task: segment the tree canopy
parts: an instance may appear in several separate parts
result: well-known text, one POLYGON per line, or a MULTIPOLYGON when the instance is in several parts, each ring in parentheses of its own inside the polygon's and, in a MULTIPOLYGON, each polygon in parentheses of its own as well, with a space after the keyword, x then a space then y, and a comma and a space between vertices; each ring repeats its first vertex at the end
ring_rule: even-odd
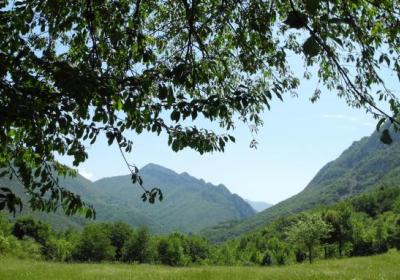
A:
MULTIPOLYGON (((125 137, 127 131, 161 133, 168 134, 168 144, 175 152, 189 147, 201 153, 224 150, 226 143, 235 141, 229 132, 238 120, 247 123, 252 131, 262 124, 260 113, 269 106, 272 98, 282 99, 285 94, 295 94, 301 79, 308 79, 314 74, 321 83, 310 100, 316 101, 324 89, 337 92, 351 106, 365 109, 377 119, 379 128, 387 119, 396 130, 399 126, 399 102, 397 96, 388 86, 383 74, 400 76, 399 49, 400 45, 399 28, 400 5, 398 1, 351 0, 347 1, 289 0, 285 1, 237 0, 218 1, 208 0, 149 1, 145 0, 79 0, 75 1, 57 0, 5 0, 0 5, 0 175, 18 178, 22 182, 29 197, 29 205, 34 209, 50 211, 62 207, 67 215, 85 209, 87 218, 95 215, 94 209, 82 201, 80 197, 59 186, 56 174, 67 175, 75 172, 56 162, 55 155, 65 155, 73 158, 73 165, 77 166, 87 159, 86 146, 95 143, 98 136, 104 134, 110 144, 118 144, 122 154, 132 151, 132 140, 125 137), (224 132, 220 134, 183 120, 194 120, 198 117, 218 123, 224 132), (287 57, 295 53, 303 59, 306 67, 300 76, 293 72, 287 57), (379 101, 387 103, 387 111, 381 108, 379 101)), ((0 190, 0 208, 15 212, 23 203, 9 188, 3 186, 0 190)), ((163 197, 160 190, 156 188, 150 190, 144 189, 143 199, 152 202, 163 197)), ((132 174, 132 182, 143 186, 136 167, 127 162, 132 174)), ((385 128, 382 132, 382 142, 391 143, 390 133, 385 128)))

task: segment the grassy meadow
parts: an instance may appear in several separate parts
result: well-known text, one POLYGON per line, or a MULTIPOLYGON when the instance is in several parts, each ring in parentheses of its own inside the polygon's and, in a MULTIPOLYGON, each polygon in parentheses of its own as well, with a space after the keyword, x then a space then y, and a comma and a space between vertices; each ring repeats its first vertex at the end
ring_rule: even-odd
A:
POLYGON ((265 279, 272 279, 276 280, 283 279, 313 279, 317 280, 330 279, 400 279, 400 251, 391 251, 387 254, 375 256, 328 260, 322 260, 312 264, 307 263, 296 265, 265 267, 209 267, 205 266, 197 267, 174 268, 165 266, 145 265, 111 264, 107 263, 99 264, 71 264, 26 260, 21 260, 9 258, 0 258, 0 279, 5 280, 27 279, 31 280, 52 279, 83 279, 87 280, 98 279, 150 279, 155 280, 204 279, 209 280, 216 279, 220 280, 265 279))

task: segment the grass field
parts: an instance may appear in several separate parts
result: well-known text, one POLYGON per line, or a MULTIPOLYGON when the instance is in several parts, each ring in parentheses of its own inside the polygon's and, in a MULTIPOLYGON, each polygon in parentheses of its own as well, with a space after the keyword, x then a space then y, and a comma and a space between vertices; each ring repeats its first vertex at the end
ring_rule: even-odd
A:
POLYGON ((145 265, 103 264, 65 264, 4 258, 0 258, 0 280, 17 279, 27 279, 31 280, 40 279, 89 279, 146 279, 159 280, 202 279, 209 280, 216 279, 220 280, 263 279, 314 279, 318 280, 325 279, 400 279, 400 252, 392 251, 384 255, 336 260, 320 261, 313 264, 290 265, 279 267, 208 267, 174 268, 161 266, 145 265))

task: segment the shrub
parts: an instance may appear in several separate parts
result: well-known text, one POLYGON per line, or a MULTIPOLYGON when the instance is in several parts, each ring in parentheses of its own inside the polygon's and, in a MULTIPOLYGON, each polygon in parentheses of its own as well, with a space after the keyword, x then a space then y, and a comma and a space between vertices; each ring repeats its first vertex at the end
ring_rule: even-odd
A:
POLYGON ((151 262, 150 236, 149 232, 148 232, 147 228, 141 228, 126 241, 124 246, 122 250, 122 259, 127 262, 131 262, 146 263, 151 262))
POLYGON ((204 239, 197 237, 185 237, 184 240, 184 250, 185 254, 189 257, 191 262, 194 263, 202 263, 202 262, 210 257, 210 246, 208 242, 204 239))
POLYGON ((18 239, 22 239, 26 237, 30 237, 32 238, 43 246, 45 246, 50 237, 52 233, 49 225, 41 221, 36 220, 30 217, 24 217, 18 219, 14 224, 12 230, 12 234, 18 238, 18 239))
POLYGON ((27 237, 21 240, 18 239, 14 236, 10 235, 8 236, 0 235, 0 254, 5 255, 26 259, 42 259, 41 250, 41 245, 31 238, 27 237))
POLYGON ((84 229, 77 245, 73 252, 73 259, 81 261, 98 262, 108 260, 106 261, 114 260, 115 256, 115 248, 111 245, 111 241, 109 237, 108 233, 105 227, 101 224, 88 224, 84 229))
POLYGON ((67 260, 71 259, 73 250, 74 248, 73 244, 65 239, 61 238, 60 239, 52 238, 47 242, 45 249, 45 255, 46 259, 50 260, 63 262, 67 260))
POLYGON ((160 239, 157 250, 158 251, 159 259, 162 264, 173 266, 178 266, 187 265, 189 261, 188 257, 185 256, 184 253, 179 236, 175 235, 171 235, 166 238, 160 239))
POLYGON ((121 260, 122 258, 123 253, 122 253, 124 245, 125 245, 127 241, 132 239, 133 237, 133 231, 131 227, 127 224, 122 222, 115 222, 117 223, 110 224, 106 224, 106 227, 109 232, 109 236, 111 243, 112 246, 115 247, 115 259, 117 260, 121 260))

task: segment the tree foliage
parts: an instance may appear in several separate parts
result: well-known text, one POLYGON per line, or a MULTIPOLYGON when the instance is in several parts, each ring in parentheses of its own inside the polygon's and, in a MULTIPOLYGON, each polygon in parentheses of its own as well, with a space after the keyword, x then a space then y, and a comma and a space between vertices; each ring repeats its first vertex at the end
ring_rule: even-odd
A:
POLYGON ((17 220, 14 224, 12 230, 13 235, 20 239, 27 237, 29 237, 33 239, 42 245, 45 245, 49 239, 51 234, 51 229, 49 225, 40 221, 34 219, 30 217, 25 217, 17 220))
POLYGON ((12 223, 0 215, 0 257, 4 255, 22 258, 44 259, 56 261, 94 262, 111 261, 161 264, 173 266, 210 265, 282 265, 305 261, 307 257, 311 261, 324 254, 324 258, 362 256, 384 253, 393 248, 400 249, 400 212, 395 212, 400 195, 398 187, 384 187, 325 208, 316 209, 276 220, 263 228, 221 244, 212 244, 201 237, 176 233, 160 236, 150 234, 145 228, 133 229, 121 222, 111 223, 94 223, 86 225, 82 233, 71 229, 64 232, 54 232, 48 224, 27 218, 20 219, 12 223), (373 203, 374 217, 369 214, 371 207, 356 210, 352 205, 361 199, 365 201, 374 201, 366 197, 374 197, 377 203, 373 203), (43 239, 35 238, 38 227, 50 229, 43 239), (21 228, 21 224, 25 224, 26 232, 22 237, 19 231, 11 230, 17 227, 21 228))
POLYGON ((74 250, 73 255, 74 259, 81 261, 97 262, 100 261, 107 260, 109 261, 114 259, 115 255, 116 248, 112 246, 110 236, 108 230, 104 224, 91 224, 85 227, 80 237, 79 241, 74 250))
MULTIPOLYGON (((20 178, 29 196, 29 205, 34 209, 51 211, 61 207, 69 215, 83 208, 87 217, 93 217, 95 213, 92 207, 83 203, 80 197, 59 186, 54 172, 65 175, 73 172, 55 161, 55 154, 71 156, 75 167, 87 159, 86 145, 95 143, 101 133, 107 137, 109 145, 116 143, 123 153, 132 151, 132 141, 124 136, 127 131, 161 133, 166 133, 172 150, 179 151, 187 147, 200 152, 223 151, 227 142, 235 140, 232 136, 224 132, 220 134, 195 125, 186 125, 186 119, 195 121, 199 117, 218 123, 222 129, 229 131, 235 127, 236 116, 253 129, 262 124, 260 113, 270 106, 271 99, 295 91, 302 76, 295 75, 289 66, 288 56, 298 54, 308 66, 313 67, 320 82, 329 90, 335 91, 352 106, 365 109, 379 119, 378 128, 387 119, 398 129, 399 100, 387 85, 380 69, 385 68, 391 73, 400 76, 399 47, 399 1, 323 1, 311 0, 263 1, 259 0, 243 1, 206 1, 86 0, 72 1, 28 0, 6 1, 0 2, 0 154, 1 175, 20 178), (377 106, 378 99, 390 104, 387 113, 377 106)), ((7 188, 1 188, 0 193, 0 209, 6 208, 13 212, 22 205, 22 200, 7 188)), ((143 200, 151 202, 163 198, 159 188, 144 189, 143 200)), ((143 184, 136 168, 128 163, 134 183, 143 184)), ((388 129, 382 132, 382 142, 391 143, 391 137, 388 129)), ((312 100, 319 99, 321 89, 317 88, 312 100)), ((305 69, 304 77, 309 78, 311 74, 305 69)))
POLYGON ((351 233, 352 228, 350 219, 352 210, 348 207, 344 206, 336 210, 328 210, 322 214, 322 218, 324 221, 331 229, 328 233, 322 240, 329 244, 337 243, 338 246, 339 256, 342 256, 343 247, 345 243, 351 238, 351 233))
POLYGON ((126 242, 122 250, 122 257, 124 261, 128 262, 147 263, 151 262, 151 255, 152 255, 150 243, 151 241, 149 232, 147 228, 143 227, 138 230, 135 234, 130 236, 130 237, 126 242))
POLYGON ((111 223, 106 225, 111 242, 111 245, 114 246, 116 255, 115 256, 116 260, 121 260, 123 253, 123 249, 128 241, 131 239, 134 233, 131 227, 125 223, 121 222, 116 222, 111 224, 111 223))
POLYGON ((290 230, 288 234, 289 238, 292 242, 301 246, 307 251, 310 264, 312 261, 314 256, 313 255, 315 247, 319 245, 322 239, 326 237, 331 229, 330 225, 329 225, 322 220, 320 216, 316 215, 308 215, 303 218, 305 219, 300 219, 290 230))

